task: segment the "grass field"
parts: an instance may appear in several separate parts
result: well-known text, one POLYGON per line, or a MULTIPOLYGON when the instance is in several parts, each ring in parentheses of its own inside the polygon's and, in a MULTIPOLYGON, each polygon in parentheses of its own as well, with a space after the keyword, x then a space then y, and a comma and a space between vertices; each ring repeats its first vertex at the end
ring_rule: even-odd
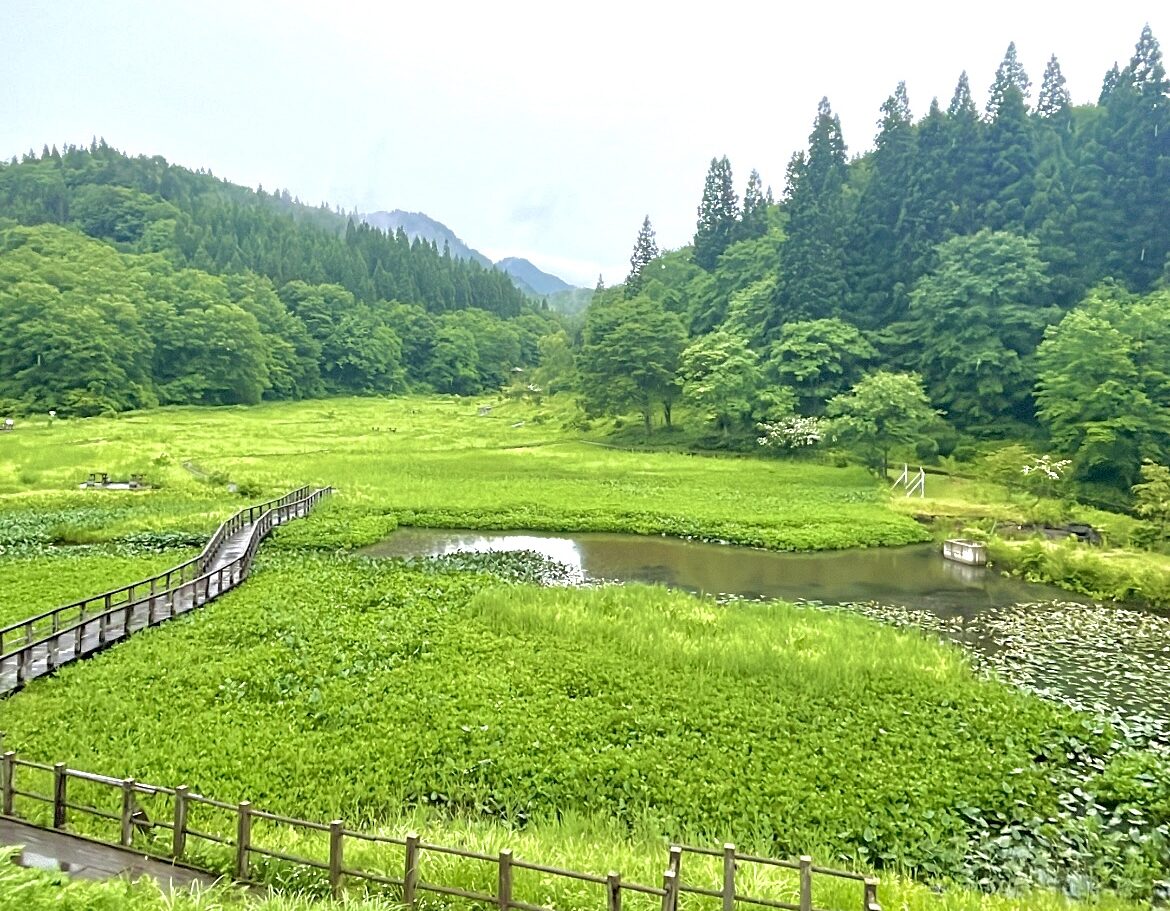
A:
MULTIPOLYGON (((561 530, 613 530, 706 536, 772 548, 809 549, 902 544, 927 539, 914 520, 889 510, 883 493, 861 469, 844 470, 803 463, 627 452, 579 442, 561 426, 560 415, 509 402, 494 402, 490 415, 478 416, 475 400, 409 398, 405 399, 353 399, 242 409, 169 409, 144 415, 20 427, 0 442, 0 490, 3 509, 32 490, 57 490, 74 486, 90 471, 106 471, 116 478, 139 472, 162 487, 165 496, 192 491, 207 499, 210 485, 183 465, 187 464, 212 481, 231 481, 255 496, 274 495, 300 483, 339 487, 345 511, 351 516, 388 516, 403 524, 561 530)), ((367 536, 380 537, 387 525, 370 521, 367 536)), ((213 503, 224 511, 231 505, 225 494, 213 503)), ((151 505, 158 493, 137 494, 151 505)), ((152 522, 182 522, 173 514, 152 522)), ((85 492, 90 501, 106 492, 85 492)))
MULTIPOLYGON (((928 536, 865 472, 800 462, 630 452, 576 439, 559 413, 512 402, 413 398, 344 400, 242 409, 173 409, 118 418, 25 425, 0 439, 0 615, 96 592, 178 562, 236 508, 305 484, 334 484, 340 493, 312 516, 277 531, 248 584, 205 608, 36 682, 0 705, 5 747, 37 759, 162 784, 183 784, 223 800, 249 799, 263 809, 387 828, 423 827, 434 840, 518 847, 518 854, 576 869, 616 868, 660 876, 664 837, 718 844, 727 839, 773 854, 814 853, 821 862, 884 871, 887 907, 1010 907, 969 890, 1062 886, 1090 894, 1100 885, 1142 897, 1166 871, 1170 826, 1170 769, 1117 743, 1108 729, 973 674, 957 651, 862 620, 772 604, 718 604, 656 589, 562 591, 519 585, 506 559, 475 574, 442 565, 374 561, 346 554, 401 525, 675 533, 792 550, 903 544, 928 536), (89 471, 145 475, 158 489, 140 493, 76 490, 89 471), (942 897, 910 882, 910 875, 953 886, 942 897)), ((1029 907, 1062 908, 1063 899, 1030 892, 1029 907)), ((264 874, 272 881, 303 884, 276 866, 264 874)), ((572 891, 551 895, 559 907, 580 907, 572 891)))

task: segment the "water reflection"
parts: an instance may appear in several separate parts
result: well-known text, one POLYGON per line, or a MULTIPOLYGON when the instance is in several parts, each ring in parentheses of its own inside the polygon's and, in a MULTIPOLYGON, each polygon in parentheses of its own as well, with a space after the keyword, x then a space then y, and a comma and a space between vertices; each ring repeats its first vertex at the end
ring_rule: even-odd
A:
POLYGON ((969 617, 990 607, 1043 598, 1071 597, 1061 590, 1022 583, 984 568, 960 565, 943 559, 935 546, 799 554, 775 552, 668 538, 596 533, 565 535, 404 528, 363 553, 374 556, 405 557, 469 552, 534 551, 571 568, 583 580, 656 583, 701 593, 837 603, 872 600, 929 610, 944 618, 969 617))
POLYGON ((364 553, 374 556, 408 557, 466 552, 535 551, 571 568, 570 582, 600 580, 655 583, 707 594, 839 604, 883 622, 931 630, 972 650, 978 662, 994 669, 1006 679, 1079 708, 1125 716, 1132 728, 1149 728, 1151 742, 1170 750, 1170 617, 1101 606, 1057 588, 1020 582, 990 569, 945 561, 936 546, 800 554, 780 553, 659 537, 590 533, 567 535, 415 529, 402 529, 364 553))

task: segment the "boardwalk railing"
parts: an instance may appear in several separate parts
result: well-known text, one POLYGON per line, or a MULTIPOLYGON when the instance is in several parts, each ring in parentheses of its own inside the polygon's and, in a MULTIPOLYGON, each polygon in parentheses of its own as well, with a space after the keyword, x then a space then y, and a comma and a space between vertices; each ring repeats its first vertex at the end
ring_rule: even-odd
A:
POLYGON ((332 487, 311 491, 304 486, 280 498, 242 509, 220 525, 200 554, 163 573, 90 598, 59 607, 0 629, 0 694, 13 691, 35 677, 50 673, 61 665, 97 651, 141 629, 150 627, 201 605, 239 584, 247 575, 261 540, 277 525, 306 514, 322 498, 332 492, 332 487), (217 566, 217 557, 230 537, 251 526, 245 550, 232 561, 217 566))
POLYGON ((523 900, 530 892, 549 901, 549 883, 541 881, 534 890, 524 889, 523 872, 596 886, 598 910, 622 911, 624 898, 649 898, 655 910, 677 911, 681 895, 720 899, 722 911, 733 911, 736 905, 792 911, 824 911, 813 902, 814 877, 858 884, 855 900, 836 906, 843 911, 882 911, 877 898, 878 880, 860 874, 816 866, 808 856, 789 861, 740 853, 732 843, 717 849, 672 845, 660 886, 624 880, 619 872, 584 873, 522 860, 507 848, 493 854, 424 842, 414 831, 400 838, 348 829, 341 819, 322 824, 261 811, 246 801, 234 805, 195 794, 187 786, 163 787, 25 760, 8 750, 0 758, 0 814, 45 829, 68 830, 71 817, 83 816, 100 822, 109 834, 85 835, 89 840, 134 849, 136 853, 217 873, 230 869, 236 882, 260 884, 265 871, 287 883, 289 868, 314 877, 296 876, 299 887, 317 885, 340 898, 350 883, 369 891, 386 891, 413 910, 421 893, 430 892, 495 906, 501 911, 556 911, 551 907, 523 900), (748 895, 738 890, 747 884, 740 870, 747 865, 793 872, 793 882, 777 893, 794 901, 748 895), (682 864, 684 853, 722 860, 721 870, 709 887, 684 882, 682 864), (455 857, 487 866, 456 876, 430 865, 435 878, 427 877, 427 855, 455 857), (302 853, 295 854, 260 845, 263 835, 282 834, 281 845, 295 844, 302 853), (463 886, 449 883, 455 877, 463 886))

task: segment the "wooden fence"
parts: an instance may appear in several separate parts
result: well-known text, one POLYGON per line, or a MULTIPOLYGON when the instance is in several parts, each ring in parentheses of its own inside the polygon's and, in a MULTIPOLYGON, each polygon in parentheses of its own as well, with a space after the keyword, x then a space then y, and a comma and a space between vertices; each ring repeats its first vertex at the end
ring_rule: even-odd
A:
POLYGON ((62 763, 51 765, 24 760, 9 750, 0 759, 0 813, 46 829, 67 830, 72 817, 81 815, 108 827, 109 835, 86 836, 89 840, 131 848, 150 857, 220 873, 230 868, 234 881, 257 884, 255 866, 273 861, 316 874, 322 888, 340 898, 351 884, 368 891, 387 891, 412 910, 422 892, 453 896, 497 907, 501 911, 556 911, 552 907, 524 901, 515 882, 517 872, 530 871, 597 887, 596 907, 622 911, 624 897, 647 897, 663 911, 677 911, 681 895, 719 899, 721 911, 734 911, 736 904, 789 911, 823 911, 813 903, 814 877, 853 881, 858 887, 853 909, 882 911, 877 899, 877 880, 860 874, 817 866, 806 856, 794 862, 740 853, 732 843, 717 849, 671 845, 661 885, 627 881, 616 871, 605 875, 578 872, 523 860, 507 849, 491 854, 425 842, 414 831, 400 838, 348 829, 342 819, 321 824, 257 810, 247 800, 234 805, 195 794, 186 786, 168 788, 71 769, 62 763), (794 872, 793 902, 745 894, 737 889, 737 871, 746 864, 794 872), (465 888, 426 878, 426 855, 446 855, 487 864, 484 889, 465 888), (722 876, 706 887, 683 880, 683 856, 689 854, 721 859, 722 876), (317 847, 315 852, 296 854, 262 846, 258 831, 263 824, 280 828, 288 841, 317 847))
POLYGON ((141 629, 150 627, 201 605, 241 583, 246 577, 261 540, 277 525, 306 514, 323 497, 332 492, 332 487, 311 492, 304 486, 280 498, 240 510, 220 525, 200 554, 166 572, 96 596, 50 610, 0 629, 0 694, 13 692, 30 680, 56 670, 59 666, 97 651, 141 629), (245 549, 235 559, 216 565, 219 553, 231 536, 251 526, 245 549))

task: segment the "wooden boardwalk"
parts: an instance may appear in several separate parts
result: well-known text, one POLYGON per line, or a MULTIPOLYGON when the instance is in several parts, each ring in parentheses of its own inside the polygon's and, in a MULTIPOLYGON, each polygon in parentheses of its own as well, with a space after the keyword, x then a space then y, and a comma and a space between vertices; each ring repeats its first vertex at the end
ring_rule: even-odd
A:
POLYGON ((70 662, 87 657, 140 631, 193 610, 240 584, 246 578, 261 540, 275 527, 307 514, 331 488, 312 491, 302 488, 278 499, 242 510, 222 524, 200 555, 162 574, 101 595, 45 612, 0 630, 0 696, 6 695, 70 662))

